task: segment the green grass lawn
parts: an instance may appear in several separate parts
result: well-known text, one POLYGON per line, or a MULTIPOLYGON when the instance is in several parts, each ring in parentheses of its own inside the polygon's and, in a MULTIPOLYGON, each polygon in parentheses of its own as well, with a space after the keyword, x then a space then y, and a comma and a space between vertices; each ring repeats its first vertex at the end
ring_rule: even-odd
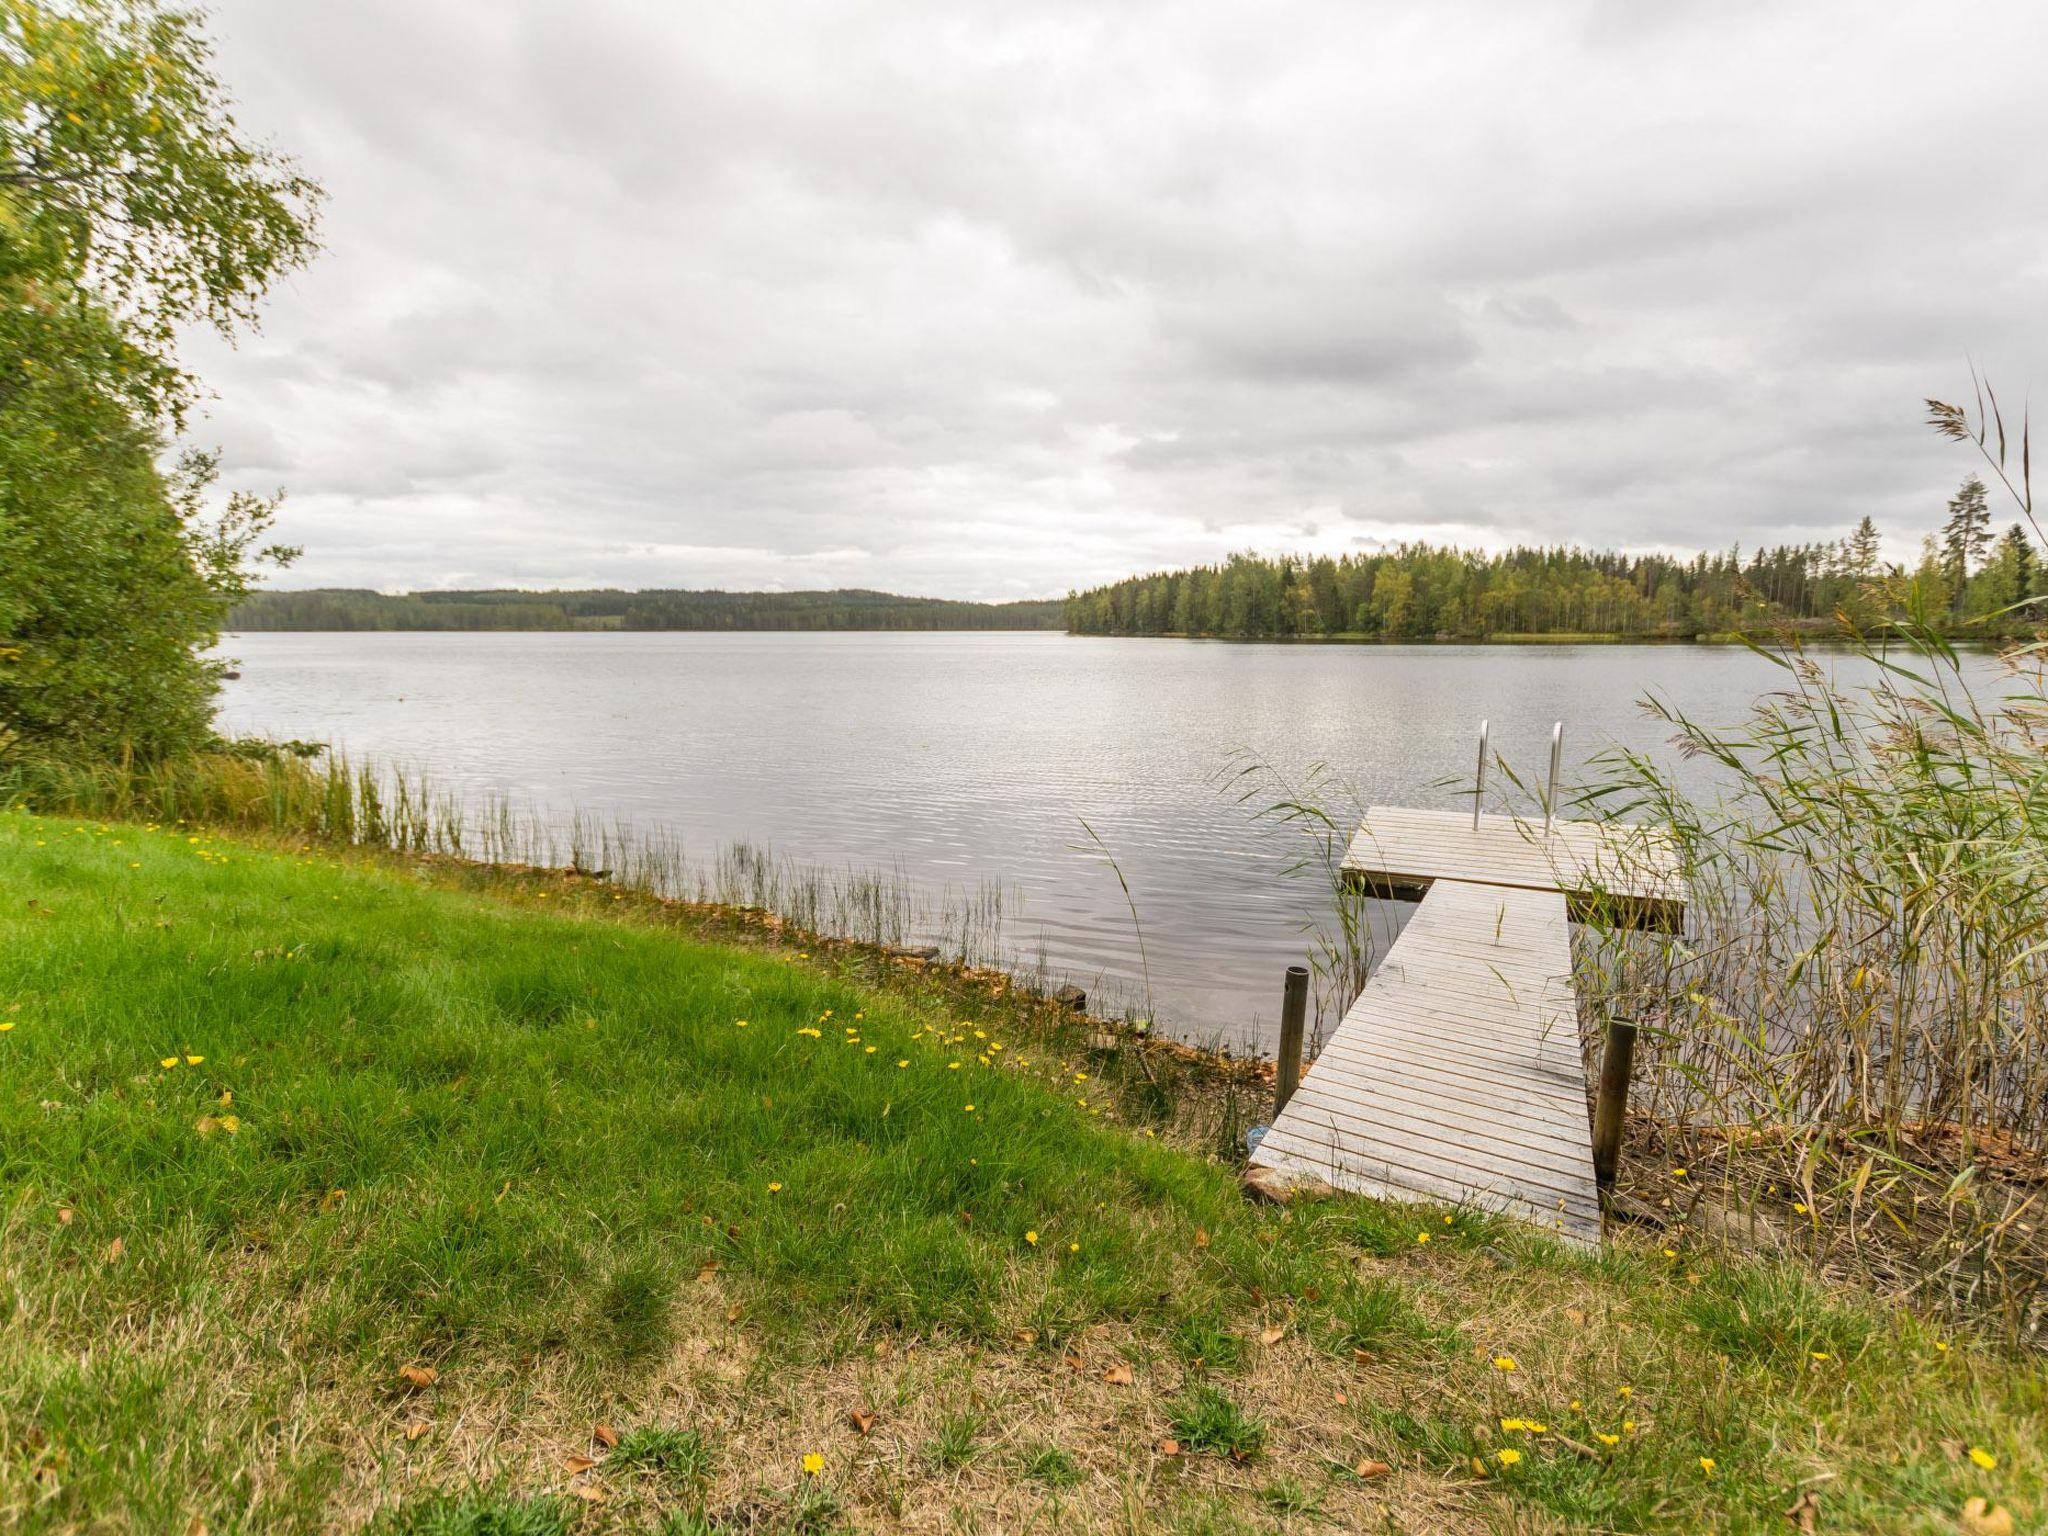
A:
POLYGON ((1809 1493, 1824 1531, 2028 1530, 2042 1509, 2044 1393, 2040 1369, 1777 1266, 1625 1238, 1596 1260, 1479 1214, 1337 1200, 1278 1211, 1246 1203, 1229 1171, 1140 1126, 1129 1083, 1001 997, 972 1009, 911 987, 872 984, 835 956, 711 941, 581 883, 465 880, 438 867, 297 851, 211 835, 0 814, 0 1302, 0 1528, 29 1531, 546 1533, 556 1531, 1794 1529, 1809 1493))

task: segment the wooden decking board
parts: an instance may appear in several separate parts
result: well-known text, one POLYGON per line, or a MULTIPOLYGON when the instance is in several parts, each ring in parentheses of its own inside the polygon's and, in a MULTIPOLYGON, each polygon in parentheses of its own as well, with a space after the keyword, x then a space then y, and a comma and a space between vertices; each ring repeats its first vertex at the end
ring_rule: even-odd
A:
POLYGON ((1555 1209, 1560 1202, 1571 1208, 1597 1209, 1597 1197, 1590 1187, 1580 1188, 1570 1176, 1546 1170, 1542 1161, 1488 1156, 1439 1138, 1435 1146, 1418 1145, 1406 1125, 1378 1134, 1348 1126, 1318 1123, 1268 1131, 1268 1139, 1280 1135, 1279 1147, 1339 1169, 1361 1162, 1415 1173, 1490 1196, 1504 1195, 1527 1202, 1540 1211, 1555 1209))
POLYGON ((1455 1175, 1450 1177, 1360 1157, 1349 1158, 1340 1169, 1313 1155, 1305 1155, 1282 1146, 1263 1164, 1285 1175, 1302 1174, 1366 1194, 1402 1201, 1427 1201, 1506 1212, 1584 1244, 1592 1241, 1586 1229, 1598 1230, 1598 1209, 1576 1201, 1554 1200, 1545 1207, 1539 1194, 1534 1199, 1518 1197, 1513 1190, 1455 1175))
MULTIPOLYGON (((1497 1110, 1500 1116, 1493 1138, 1511 1144, 1538 1139, 1570 1150, 1575 1144, 1570 1132, 1559 1127, 1555 1104, 1526 1101, 1505 1105, 1498 1098, 1490 1100, 1477 1090, 1466 1092, 1432 1086, 1428 1092, 1412 1090, 1401 1080, 1384 1072, 1376 1077, 1330 1076, 1317 1083, 1317 1103, 1341 1106, 1348 1097, 1353 1103, 1364 1093, 1377 1092, 1397 1111, 1424 1117, 1440 1117, 1446 1108, 1465 1116, 1497 1110)), ((1299 1091, 1309 1091, 1306 1082, 1299 1091)))
POLYGON ((1547 834, 1541 822, 1496 815, 1481 816, 1476 829, 1469 813, 1372 806, 1348 849, 1343 868, 1359 876, 1393 886, 1425 886, 1438 879, 1581 894, 1602 893, 1655 906, 1683 906, 1688 894, 1674 843, 1662 830, 1619 823, 1558 821, 1547 834))
POLYGON ((1455 879, 1436 869, 1420 907, 1252 1157, 1254 1165, 1283 1173, 1308 1171, 1337 1186, 1400 1198, 1471 1202, 1510 1212, 1582 1243, 1597 1242, 1600 1229, 1573 996, 1567 910, 1561 890, 1455 879))
POLYGON ((1413 1057, 1419 1049, 1442 1055, 1445 1069, 1426 1079, 1432 1084, 1468 1084, 1484 1090, 1490 1103, 1503 1091, 1518 1090, 1524 1097, 1583 1101, 1582 1077, 1570 1079, 1556 1070, 1530 1068, 1521 1058, 1500 1048, 1489 1051, 1473 1048, 1460 1052, 1440 1052, 1435 1037, 1424 1035, 1407 1036, 1393 1031, 1370 1042, 1331 1041, 1303 1080, 1311 1081, 1326 1060, 1347 1076, 1371 1081, 1376 1073, 1393 1070, 1405 1080, 1416 1079, 1413 1057))
MULTIPOLYGON (((1405 1114, 1391 1114, 1382 1103, 1372 1109, 1372 1119, 1362 1112, 1342 1114, 1329 1106, 1304 1106, 1303 1115, 1314 1123, 1318 1138, 1350 1156, 1363 1147, 1378 1149, 1377 1156, 1400 1164, 1463 1168, 1469 1178, 1484 1178, 1502 1187, 1576 1197, 1582 1192, 1565 1176, 1551 1176, 1549 1163, 1571 1163, 1575 1149, 1568 1144, 1534 1137, 1472 1137, 1467 1126, 1405 1114)), ((1298 1128, 1291 1134, 1300 1142, 1298 1128)))

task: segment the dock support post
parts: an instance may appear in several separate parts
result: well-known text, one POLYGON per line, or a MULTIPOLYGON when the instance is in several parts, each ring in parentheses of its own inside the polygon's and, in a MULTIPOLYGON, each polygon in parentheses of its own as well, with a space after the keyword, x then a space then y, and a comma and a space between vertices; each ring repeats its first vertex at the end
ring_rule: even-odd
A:
POLYGON ((1596 1185, 1602 1192, 1613 1187, 1617 1171, 1638 1025, 1633 1021, 1615 1018, 1608 1025, 1595 1106, 1592 1153, 1596 1185))
POLYGON ((1301 1074, 1309 974, 1306 965, 1290 965, 1286 972, 1277 1065, 1274 1117, 1276 1121, 1299 1086, 1301 1074))
POLYGON ((1483 719, 1480 726, 1477 764, 1473 804, 1472 827, 1476 833, 1480 826, 1486 775, 1490 721, 1483 719))
POLYGON ((1551 834, 1554 825, 1556 805, 1557 783, 1560 765, 1563 722, 1558 720, 1554 726, 1551 744, 1548 783, 1545 794, 1545 823, 1544 830, 1546 838, 1551 834))

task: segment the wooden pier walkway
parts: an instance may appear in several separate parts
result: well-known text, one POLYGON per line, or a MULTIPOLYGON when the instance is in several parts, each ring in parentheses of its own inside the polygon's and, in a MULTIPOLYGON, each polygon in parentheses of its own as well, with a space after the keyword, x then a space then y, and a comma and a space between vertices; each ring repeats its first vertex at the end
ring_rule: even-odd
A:
POLYGON ((1596 1245, 1601 1235, 1569 938, 1572 904, 1611 899, 1615 912, 1661 922, 1681 911, 1687 892, 1669 841, 1646 829, 1607 823, 1559 823, 1546 835, 1540 823, 1434 812, 1375 807, 1351 845, 1344 867, 1379 890, 1422 898, 1417 910, 1252 1156, 1252 1166, 1280 1182, 1316 1181, 1385 1198, 1484 1206, 1551 1228, 1573 1243, 1596 1245))

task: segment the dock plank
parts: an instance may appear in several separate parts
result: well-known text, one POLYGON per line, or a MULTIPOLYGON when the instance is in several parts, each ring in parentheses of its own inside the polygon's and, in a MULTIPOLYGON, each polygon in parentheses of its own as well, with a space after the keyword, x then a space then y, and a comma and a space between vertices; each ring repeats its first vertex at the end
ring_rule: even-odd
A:
MULTIPOLYGON (((1601 1233, 1573 993, 1566 895, 1559 886, 1459 880, 1433 868, 1421 905, 1251 1158, 1254 1166, 1391 1198, 1477 1204, 1540 1224, 1579 1244, 1596 1244, 1601 1233)), ((1527 865, 1506 872, 1535 881, 1527 865)))
POLYGON ((1343 867, 1351 874, 1396 888, 1420 888, 1438 879, 1575 894, 1603 894, 1666 911, 1682 908, 1689 894, 1674 841, 1661 829, 1620 822, 1557 821, 1547 834, 1541 822, 1500 815, 1482 815, 1475 829, 1470 813, 1379 806, 1371 807, 1348 848, 1343 867))

